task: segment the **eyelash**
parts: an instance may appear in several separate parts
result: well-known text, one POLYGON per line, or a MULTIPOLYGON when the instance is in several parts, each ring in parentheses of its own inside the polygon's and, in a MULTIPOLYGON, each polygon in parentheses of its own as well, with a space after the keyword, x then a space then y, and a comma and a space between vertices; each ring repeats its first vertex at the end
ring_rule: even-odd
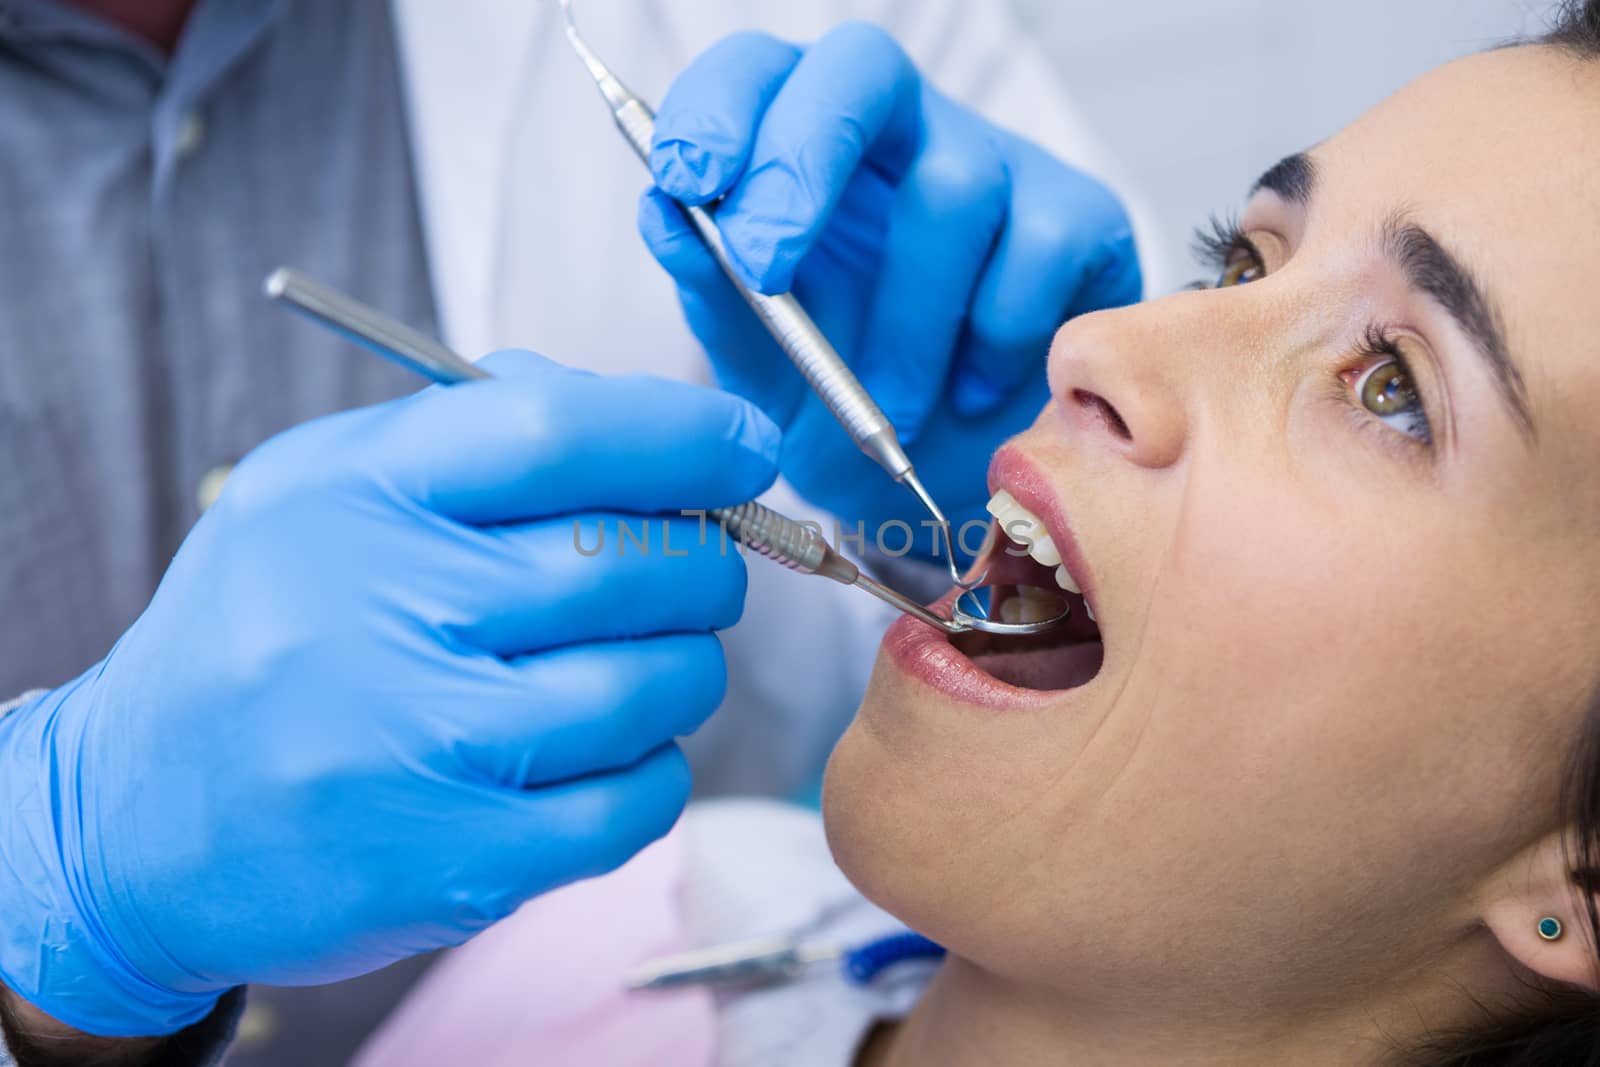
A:
MULTIPOLYGON (((1236 256, 1243 254, 1250 256, 1258 265, 1263 260, 1257 248, 1244 233, 1234 215, 1223 216, 1212 214, 1208 221, 1193 231, 1192 244, 1194 254, 1201 264, 1212 269, 1214 275, 1226 270, 1236 256)), ((1187 288, 1194 290, 1203 290, 1217 287, 1212 279, 1200 278, 1190 283, 1187 288)))
MULTIPOLYGON (((1212 215, 1205 226, 1197 228, 1193 236, 1193 245, 1196 256, 1204 264, 1210 266, 1219 278, 1238 263, 1239 257, 1244 256, 1259 270, 1264 270, 1264 261, 1257 246, 1245 235, 1235 218, 1212 215)), ((1354 354, 1368 364, 1358 376, 1358 380, 1386 362, 1392 362, 1415 389, 1416 377, 1395 336, 1383 325, 1372 323, 1365 330, 1354 354)), ((1383 434, 1391 441, 1398 435, 1408 444, 1428 448, 1433 444, 1432 424, 1426 404, 1418 393, 1415 434, 1389 428, 1383 434)), ((1366 426, 1375 428, 1375 424, 1389 425, 1384 417, 1373 412, 1361 403, 1353 385, 1347 384, 1343 392, 1366 426)), ((1198 279, 1187 287, 1193 291, 1218 288, 1217 281, 1198 279)))

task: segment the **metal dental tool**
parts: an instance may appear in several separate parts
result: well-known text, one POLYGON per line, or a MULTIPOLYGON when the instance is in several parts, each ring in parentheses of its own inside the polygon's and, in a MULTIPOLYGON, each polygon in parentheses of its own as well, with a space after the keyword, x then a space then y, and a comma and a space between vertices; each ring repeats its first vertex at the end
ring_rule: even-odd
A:
MULTIPOLYGON (((950 522, 919 480, 894 428, 793 294, 763 295, 741 282, 711 213, 699 206, 679 205, 729 279, 798 370, 858 447, 913 493, 939 525, 950 573, 957 585, 970 590, 983 579, 965 580, 957 562, 950 522)), ((558 0, 563 14, 566 36, 598 87, 617 126, 640 160, 648 166, 654 131, 654 111, 629 89, 608 69, 578 33, 570 0, 558 0)))
POLYGON ((1070 609, 1064 598, 1052 593, 1024 598, 1036 619, 1008 622, 991 614, 988 607, 999 604, 1011 586, 981 586, 963 591, 952 606, 952 618, 947 620, 861 572, 855 564, 835 550, 813 526, 794 521, 758 503, 751 502, 734 507, 709 510, 707 514, 753 551, 801 573, 821 575, 842 584, 857 586, 900 610, 951 635, 974 630, 1003 635, 1021 636, 1048 631, 1066 619, 1070 609))
POLYGON ((452 383, 463 380, 489 378, 488 374, 440 342, 340 292, 310 279, 292 268, 279 267, 266 278, 262 289, 269 299, 284 303, 368 350, 436 382, 452 383))
POLYGON ((695 949, 652 961, 634 970, 625 982, 629 991, 664 990, 697 984, 715 987, 772 985, 799 979, 819 963, 837 963, 846 982, 863 988, 872 984, 885 970, 910 961, 937 961, 947 954, 941 946, 908 930, 856 945, 803 939, 795 934, 695 949))
MULTIPOLYGON (((873 580, 837 551, 811 526, 796 522, 761 504, 750 502, 733 507, 708 510, 705 514, 753 551, 802 573, 822 575, 842 584, 855 586, 949 635, 975 630, 1002 635, 1021 636, 1048 631, 1066 619, 1071 608, 1062 596, 1031 594, 1027 600, 1036 621, 1007 622, 991 618, 986 609, 994 605, 986 597, 1003 597, 1010 586, 987 586, 964 592, 953 606, 951 619, 945 619, 902 594, 873 580)), ((445 345, 344 294, 316 282, 289 268, 278 268, 264 281, 264 294, 295 309, 363 347, 439 383, 448 384, 491 377, 445 345)))

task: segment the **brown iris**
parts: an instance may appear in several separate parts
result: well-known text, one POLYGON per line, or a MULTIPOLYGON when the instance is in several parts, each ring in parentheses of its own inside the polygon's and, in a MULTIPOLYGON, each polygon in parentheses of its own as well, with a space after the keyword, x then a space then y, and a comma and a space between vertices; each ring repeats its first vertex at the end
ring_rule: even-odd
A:
POLYGON ((1363 406, 1376 415, 1392 415, 1401 414, 1416 407, 1418 400, 1415 388, 1406 371, 1399 363, 1391 360, 1373 367, 1364 375, 1361 383, 1360 398, 1363 406))
POLYGON ((1262 268, 1253 255, 1236 253, 1234 257, 1227 263, 1217 283, 1218 289, 1244 284, 1258 279, 1262 273, 1262 268))

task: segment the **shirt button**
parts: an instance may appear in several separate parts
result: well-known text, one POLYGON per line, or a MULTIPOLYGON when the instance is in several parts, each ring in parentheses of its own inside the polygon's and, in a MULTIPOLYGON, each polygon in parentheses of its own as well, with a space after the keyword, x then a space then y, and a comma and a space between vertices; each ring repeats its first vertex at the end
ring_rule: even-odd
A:
POLYGON ((202 513, 215 503, 222 491, 225 483, 233 468, 231 464, 225 464, 212 468, 203 475, 196 488, 196 498, 199 509, 202 513))
POLYGON ((258 1000, 249 1000, 240 1018, 235 1037, 235 1045, 242 1049, 261 1046, 270 1042, 276 1037, 280 1028, 278 1014, 271 1006, 258 1000))
POLYGON ((188 158, 197 152, 202 145, 205 137, 205 122, 196 112, 189 112, 181 119, 177 132, 174 147, 176 155, 181 159, 188 158))

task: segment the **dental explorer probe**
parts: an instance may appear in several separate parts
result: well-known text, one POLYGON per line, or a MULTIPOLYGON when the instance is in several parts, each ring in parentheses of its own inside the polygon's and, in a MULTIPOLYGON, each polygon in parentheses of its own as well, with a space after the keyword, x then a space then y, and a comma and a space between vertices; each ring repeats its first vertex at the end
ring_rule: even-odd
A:
MULTIPOLYGON (((1047 631, 1068 617, 1064 600, 1059 614, 1031 622, 1008 622, 992 620, 972 591, 965 592, 952 607, 952 619, 945 619, 902 594, 872 579, 839 552, 815 529, 753 501, 732 507, 709 509, 704 513, 754 552, 801 573, 819 575, 848 586, 856 586, 901 611, 950 635, 976 630, 1003 635, 1022 636, 1047 631)), ((442 385, 493 377, 441 343, 340 292, 311 279, 290 268, 280 267, 267 276, 262 289, 268 298, 283 303, 355 343, 442 385)))
MULTIPOLYGON (((956 559, 951 524, 915 473, 911 460, 900 443, 893 426, 792 293, 766 295, 753 290, 740 279, 712 214, 700 206, 679 205, 732 284, 857 446, 916 496, 940 527, 950 574, 958 586, 969 590, 983 578, 968 581, 962 575, 956 559)), ((568 41, 585 66, 610 109, 617 127, 647 170, 654 132, 654 112, 644 101, 625 86, 586 43, 576 26, 570 0, 559 0, 568 41)))

